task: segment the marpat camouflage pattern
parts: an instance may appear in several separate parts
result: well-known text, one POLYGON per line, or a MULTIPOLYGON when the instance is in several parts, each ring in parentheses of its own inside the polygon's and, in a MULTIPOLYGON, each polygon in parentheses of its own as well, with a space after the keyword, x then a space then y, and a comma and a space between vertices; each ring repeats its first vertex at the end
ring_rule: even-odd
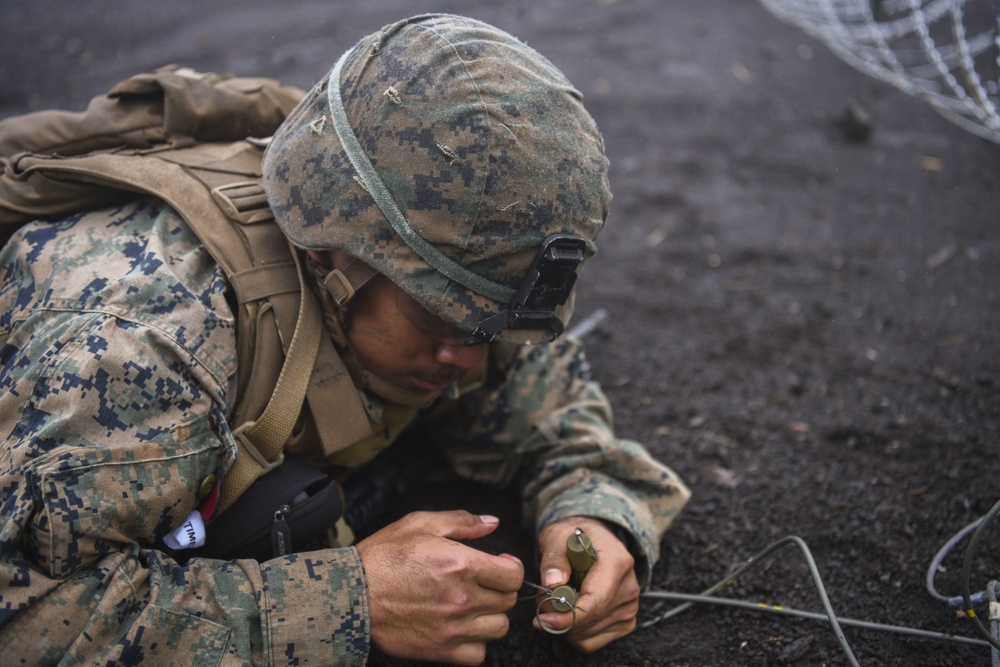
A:
MULTIPOLYGON (((23 226, 0 254, 0 664, 364 665, 370 650, 369 600, 363 565, 355 547, 322 549, 264 561, 191 558, 181 563, 163 549, 163 538, 179 528, 232 466, 238 451, 230 423, 240 391, 234 302, 224 273, 176 211, 156 199, 143 199, 121 206, 23 226)), ((364 39, 347 54, 340 81, 322 80, 283 124, 264 156, 265 189, 279 226, 299 248, 340 249, 376 267, 430 311, 467 331, 509 304, 452 281, 403 242, 357 176, 332 126, 327 93, 340 93, 354 133, 412 228, 451 261, 509 292, 518 287, 542 240, 554 233, 576 234, 591 254, 611 201, 603 142, 578 93, 549 61, 501 30, 461 17, 435 14, 402 21, 364 39)), ((411 423, 421 423, 461 476, 518 493, 530 532, 570 516, 592 516, 618 526, 634 556, 640 585, 648 585, 663 534, 690 497, 688 487, 637 443, 614 437, 609 403, 589 374, 581 344, 569 337, 527 348, 537 331, 504 330, 487 349, 486 366, 472 371, 427 406, 386 405, 376 431, 389 434, 331 459, 318 443, 303 449, 331 465, 359 464, 411 423)), ((564 325, 573 307, 571 299, 557 309, 564 325)), ((367 405, 381 400, 364 388, 367 405)))
MULTIPOLYGON (((335 248, 364 260, 416 298, 426 309, 468 331, 506 305, 460 285, 431 266, 399 237, 358 177, 334 129, 328 102, 328 86, 337 85, 355 135, 410 226, 450 259, 483 278, 510 289, 517 287, 543 240, 553 233, 574 233, 587 241, 589 257, 608 213, 611 199, 603 140, 578 91, 549 60, 508 33, 470 18, 431 14, 395 23, 361 40, 350 53, 340 82, 320 81, 281 125, 264 156, 265 190, 278 223, 296 246, 311 249, 335 248)), ((537 342, 530 331, 503 331, 497 339, 509 342, 537 342)), ((558 312, 565 326, 573 307, 569 302, 558 312)))
MULTIPOLYGON (((364 664, 368 653, 367 596, 362 565, 354 548, 329 549, 263 562, 194 559, 182 566, 160 551, 161 537, 180 526, 199 502, 199 484, 229 467, 237 450, 226 419, 237 373, 233 322, 222 274, 178 215, 160 203, 145 200, 124 207, 22 228, 0 255, 4 273, 0 285, 0 430, 2 445, 0 533, 0 664, 55 664, 66 656, 81 662, 133 664, 158 659, 170 664, 364 664)), ((578 343, 565 339, 534 347, 491 345, 487 384, 454 400, 428 408, 427 413, 448 409, 448 419, 431 419, 432 429, 457 470, 472 480, 520 488, 527 523, 534 529, 571 514, 596 516, 626 528, 636 541, 640 582, 647 583, 662 535, 690 494, 672 471, 652 459, 639 444, 613 437, 608 403, 597 385, 586 378, 586 363, 578 343)))

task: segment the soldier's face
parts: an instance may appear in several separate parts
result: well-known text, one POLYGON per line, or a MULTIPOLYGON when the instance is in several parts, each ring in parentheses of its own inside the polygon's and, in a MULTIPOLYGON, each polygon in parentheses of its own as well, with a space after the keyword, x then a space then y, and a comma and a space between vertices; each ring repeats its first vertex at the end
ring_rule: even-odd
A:
POLYGON ((379 274, 359 291, 350 305, 347 335, 367 369, 394 385, 412 391, 424 392, 442 391, 458 379, 464 371, 474 368, 482 362, 485 352, 485 344, 467 345, 467 337, 453 326, 422 309, 390 281, 379 274))

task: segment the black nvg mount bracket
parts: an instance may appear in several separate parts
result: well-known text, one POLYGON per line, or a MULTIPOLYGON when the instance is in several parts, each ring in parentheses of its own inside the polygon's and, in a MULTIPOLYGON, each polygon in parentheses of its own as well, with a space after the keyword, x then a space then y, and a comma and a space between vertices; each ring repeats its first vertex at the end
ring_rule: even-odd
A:
POLYGON ((492 341, 499 332, 505 328, 516 329, 548 330, 549 340, 556 339, 563 331, 564 326, 556 313, 556 308, 564 304, 570 296, 577 277, 577 268, 583 262, 586 246, 584 239, 573 234, 553 234, 544 240, 532 264, 528 269, 513 300, 506 309, 481 321, 473 335, 487 342, 492 341))

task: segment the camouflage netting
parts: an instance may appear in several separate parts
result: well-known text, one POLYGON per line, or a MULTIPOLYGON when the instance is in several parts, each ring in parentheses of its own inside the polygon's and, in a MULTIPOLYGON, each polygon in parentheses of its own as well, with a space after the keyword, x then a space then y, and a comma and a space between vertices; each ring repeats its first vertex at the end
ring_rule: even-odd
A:
POLYGON ((761 0, 762 4, 780 19, 801 29, 824 43, 841 58, 861 71, 887 82, 927 102, 951 121, 980 136, 1000 143, 1000 118, 996 109, 1000 98, 1000 48, 998 44, 998 23, 1000 19, 1000 4, 995 0, 761 0))

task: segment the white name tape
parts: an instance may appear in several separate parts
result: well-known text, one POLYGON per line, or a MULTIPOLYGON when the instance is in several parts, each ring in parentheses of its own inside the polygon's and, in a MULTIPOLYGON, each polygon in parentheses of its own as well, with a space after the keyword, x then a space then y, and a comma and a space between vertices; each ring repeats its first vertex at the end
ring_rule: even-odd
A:
POLYGON ((206 535, 204 523, 200 514, 198 511, 193 511, 185 523, 176 530, 164 537, 164 543, 170 548, 176 550, 196 548, 204 545, 206 535))

